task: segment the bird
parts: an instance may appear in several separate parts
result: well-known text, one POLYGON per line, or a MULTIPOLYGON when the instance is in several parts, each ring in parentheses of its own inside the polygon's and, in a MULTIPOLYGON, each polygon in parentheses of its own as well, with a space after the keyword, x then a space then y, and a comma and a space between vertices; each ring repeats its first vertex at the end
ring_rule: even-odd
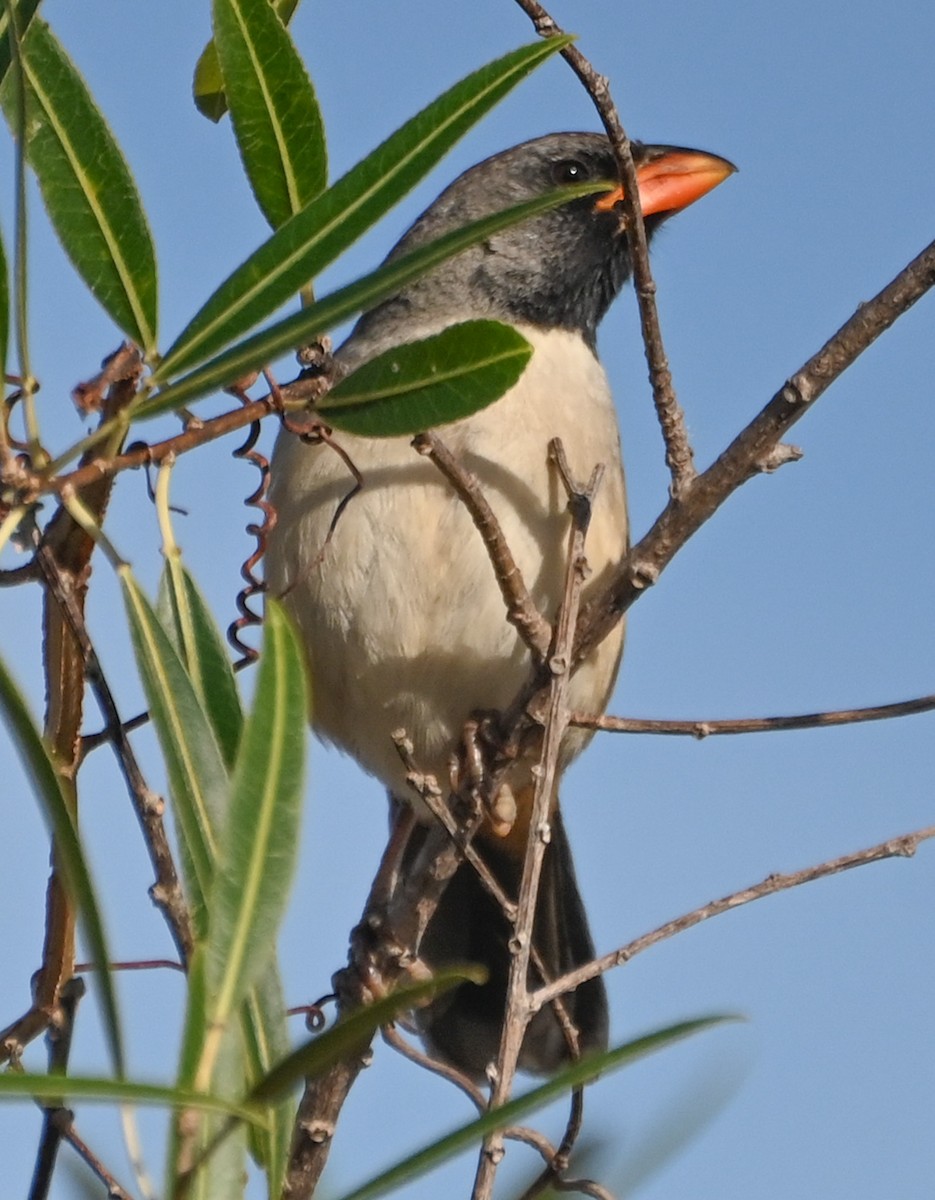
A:
MULTIPOLYGON (((607 377, 597 355, 597 327, 631 273, 617 164, 608 137, 598 132, 566 132, 540 136, 490 157, 461 174, 410 227, 387 257, 390 262, 457 228, 565 185, 593 182, 604 187, 495 233, 454 256, 363 314, 335 355, 335 371, 342 377, 381 353, 469 320, 492 319, 516 328, 533 352, 519 380, 491 406, 437 430, 448 450, 478 480, 536 607, 552 621, 562 598, 569 528, 568 501, 548 452, 549 440, 560 438, 572 474, 586 480, 597 463, 605 468, 586 537, 589 574, 583 601, 604 585, 628 549, 627 508, 618 424, 607 377)), ((272 457, 270 500, 277 515, 266 550, 266 588, 287 605, 306 647, 312 682, 312 724, 321 738, 345 751, 385 786, 393 804, 414 806, 422 829, 430 819, 409 784, 392 735, 407 731, 419 769, 446 783, 466 724, 477 713, 501 712, 511 704, 530 674, 530 652, 508 618, 488 552, 465 506, 432 463, 414 451, 411 437, 374 438, 332 433, 336 445, 311 444, 282 429, 272 457), (349 459, 359 476, 360 488, 347 504, 349 459)), ((419 955, 428 968, 477 961, 487 969, 486 983, 465 982, 417 1011, 415 1022, 430 1051, 472 1078, 482 1078, 495 1058, 503 1027, 512 930, 471 864, 464 862, 454 874, 422 939, 419 955)), ((592 959, 595 952, 556 793, 532 933, 540 967, 551 980, 592 959)), ((737 168, 720 156, 677 146, 631 143, 647 236, 666 219, 718 185, 737 168)), ((527 1027, 518 1064, 529 1073, 550 1074, 577 1055, 606 1049, 609 1021, 604 981, 597 976, 562 999, 578 1035, 575 1047, 552 1008, 544 1007, 527 1027)), ((535 757, 519 757, 504 777, 516 814, 505 824, 490 814, 473 842, 508 896, 517 898, 533 795, 535 757)), ((622 623, 581 663, 568 684, 571 710, 603 714, 617 675, 623 644, 622 623)), ((561 743, 561 770, 583 749, 590 735, 574 727, 561 743)))

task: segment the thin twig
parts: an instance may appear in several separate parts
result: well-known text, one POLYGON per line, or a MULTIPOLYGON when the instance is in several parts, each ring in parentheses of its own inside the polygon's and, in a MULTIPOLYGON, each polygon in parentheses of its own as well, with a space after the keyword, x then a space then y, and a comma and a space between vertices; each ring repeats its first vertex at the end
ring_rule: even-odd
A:
POLYGON ((600 716, 572 713, 569 722, 573 726, 607 732, 679 736, 690 736, 699 740, 714 736, 823 728, 898 718, 935 710, 935 693, 924 696, 882 705, 802 714, 757 718, 711 719, 659 719, 619 717, 608 715, 600 716))
POLYGON ((132 1195, 122 1187, 100 1159, 77 1133, 71 1124, 67 1129, 63 1130, 63 1137, 93 1173, 107 1189, 107 1200, 133 1200, 132 1195))
MULTIPOLYGON (((572 649, 583 583, 586 575, 585 542, 594 497, 603 473, 603 465, 596 466, 588 484, 583 487, 572 481, 560 439, 553 439, 548 450, 568 493, 571 522, 564 592, 548 661, 551 676, 541 755, 534 771, 535 787, 511 950, 506 1010, 495 1072, 490 1107, 497 1108, 510 1098, 523 1040, 532 1012, 527 991, 537 896, 549 831, 549 815, 557 784, 561 746, 568 725, 567 691, 571 676, 572 649)), ((503 1149, 502 1133, 488 1135, 480 1152, 472 1194, 473 1200, 489 1200, 503 1149)))
MULTIPOLYGON (((121 454, 95 456, 91 453, 86 461, 74 470, 64 474, 35 475, 31 482, 31 490, 36 496, 48 493, 60 493, 69 486, 77 493, 98 480, 112 477, 127 469, 160 464, 170 455, 176 457, 237 430, 280 410, 281 404, 290 409, 303 407, 318 398, 327 386, 319 379, 300 377, 291 383, 279 386, 277 397, 271 393, 215 417, 191 423, 182 433, 153 444, 136 443, 121 454)), ((97 433, 90 440, 97 442, 97 433)))
POLYGON ((607 954, 599 957, 554 981, 533 994, 531 1001, 537 1011, 556 996, 572 991, 586 981, 630 960, 643 951, 710 918, 773 894, 848 870, 895 857, 912 857, 921 843, 935 837, 935 825, 882 842, 869 848, 841 856, 795 872, 771 874, 758 884, 745 888, 702 906, 675 919, 607 954))
MULTIPOLYGON (((676 503, 695 476, 693 455, 682 410, 678 402, 664 346, 656 302, 656 287, 650 267, 648 244, 639 197, 638 179, 631 144, 611 95, 608 78, 598 73, 577 46, 570 45, 560 52, 589 95, 608 136, 616 159, 623 191, 623 207, 634 288, 638 301, 643 341, 656 411, 665 443, 666 461, 671 475, 670 492, 676 503)), ((545 39, 564 32, 538 0, 515 0, 533 22, 537 33, 545 39)))
POLYGON ((532 652, 536 662, 541 663, 549 648, 552 638, 552 631, 549 624, 535 606, 494 512, 482 491, 477 477, 461 466, 436 433, 419 433, 412 444, 419 453, 431 459, 465 505, 482 537, 495 572, 496 579, 506 606, 507 618, 532 652))
POLYGON ((486 1110, 487 1097, 471 1078, 447 1063, 431 1056, 406 1040, 394 1026, 384 1026, 381 1031, 382 1039, 396 1052, 423 1069, 437 1075, 458 1088, 464 1093, 481 1114, 486 1110))
MULTIPOLYGON (((49 1101, 43 1106, 44 1118, 28 1200, 46 1200, 50 1189, 64 1126, 71 1126, 73 1114, 60 1102, 49 1101)), ((47 1039, 49 1050, 49 1075, 66 1075, 77 1007, 85 991, 84 981, 74 976, 61 987, 59 997, 59 1020, 50 1026, 47 1039)))
POLYGON ((114 697, 87 629, 82 612, 64 582, 55 560, 46 546, 40 546, 36 554, 46 585, 59 606, 84 659, 86 677, 106 721, 107 739, 113 748, 143 834, 155 877, 150 893, 154 903, 162 910, 183 963, 188 963, 193 947, 193 935, 189 910, 176 869, 163 818, 165 803, 147 784, 121 721, 114 697))
MULTIPOLYGON (((467 1076, 448 1064, 432 1057, 406 1040, 394 1026, 386 1026, 381 1031, 382 1038, 392 1049, 421 1068, 439 1076, 460 1089, 474 1105, 479 1113, 486 1112, 487 1099, 479 1087, 467 1076)), ((531 1127, 523 1126, 507 1126, 501 1131, 504 1139, 522 1142, 538 1152, 546 1165, 549 1185, 560 1190, 576 1191, 593 1196, 600 1200, 613 1200, 605 1190, 591 1180, 566 1180, 556 1176, 552 1168, 562 1154, 561 1148, 556 1148, 547 1137, 531 1127)))
MULTIPOLYGON (((393 735, 394 744, 407 771, 407 780, 465 858, 473 867, 485 888, 497 903, 510 923, 516 920, 516 904, 506 894, 486 863, 473 846, 463 822, 458 822, 445 802, 434 778, 420 771, 414 757, 414 747, 405 730, 396 730, 393 735)), ((420 935, 434 911, 435 905, 421 924, 420 935)), ((420 894, 423 886, 419 880, 420 894)))

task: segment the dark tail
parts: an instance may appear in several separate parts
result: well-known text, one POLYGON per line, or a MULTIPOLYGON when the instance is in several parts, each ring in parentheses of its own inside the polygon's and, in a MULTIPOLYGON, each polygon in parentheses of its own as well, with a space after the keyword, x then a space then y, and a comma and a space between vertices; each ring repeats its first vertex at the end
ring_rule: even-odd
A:
MULTIPOLYGON (((488 1063, 496 1059, 505 1012, 510 955, 507 944, 512 932, 498 905, 484 889, 471 865, 464 863, 454 875, 423 938, 421 956, 430 967, 466 962, 481 963, 490 973, 485 985, 465 983, 416 1013, 416 1022, 429 1047, 439 1056, 473 1077, 482 1077, 488 1063)), ((577 884, 568 840, 560 814, 556 811, 551 820, 551 840, 546 848, 535 920, 534 943, 549 979, 553 979, 594 958, 594 948, 577 884)), ((566 1012, 577 1030, 581 1055, 606 1049, 608 1033, 607 997, 600 976, 561 998, 566 1012)), ((547 1005, 530 1023, 522 1048, 519 1066, 531 1072, 550 1073, 572 1060, 572 1050, 552 1007, 547 1005)), ((510 856, 495 837, 474 842, 507 894, 517 898, 523 861, 510 856)), ((541 980, 531 967, 530 982, 535 987, 541 980)))

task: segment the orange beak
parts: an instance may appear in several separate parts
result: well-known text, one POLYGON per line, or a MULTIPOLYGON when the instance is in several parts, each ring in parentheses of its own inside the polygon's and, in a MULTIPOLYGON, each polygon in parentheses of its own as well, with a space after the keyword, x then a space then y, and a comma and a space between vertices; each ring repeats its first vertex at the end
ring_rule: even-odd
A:
MULTIPOLYGON (((673 147, 657 147, 652 158, 637 167, 640 203, 644 217, 660 213, 671 213, 681 210, 712 190, 738 169, 731 162, 718 156, 695 150, 673 147)), ((595 211, 609 211, 624 197, 623 187, 618 186, 600 197, 595 204, 595 211)))

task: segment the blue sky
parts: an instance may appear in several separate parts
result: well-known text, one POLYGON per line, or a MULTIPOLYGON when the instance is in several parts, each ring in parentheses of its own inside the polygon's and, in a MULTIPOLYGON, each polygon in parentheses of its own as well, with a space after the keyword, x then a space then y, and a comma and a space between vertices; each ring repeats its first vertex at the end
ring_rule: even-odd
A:
MULTIPOLYGON (((711 149, 736 161, 741 173, 665 228, 653 255, 666 344, 700 464, 707 464, 826 337, 935 236, 935 9, 901 0, 885 6, 841 1, 627 5, 600 0, 553 10, 609 80, 631 135, 711 149)), ((587 1097, 587 1134, 598 1143, 596 1170, 616 1194, 652 1199, 928 1198, 935 1169, 934 847, 923 846, 915 859, 872 866, 749 906, 656 947, 609 977, 615 1040, 685 1017, 726 1010, 748 1018, 602 1081, 587 1097), (670 1138, 698 1126, 688 1144, 672 1149, 670 1138)), ((935 690, 931 446, 935 444, 933 298, 927 296, 830 391, 793 433, 804 460, 749 484, 703 529, 632 612, 615 713, 706 718, 795 712, 887 702, 935 690)), ((609 949, 687 910, 779 871, 793 870, 932 823, 932 716, 847 729, 696 741, 599 737, 565 780, 564 807, 599 949, 609 949)), ((191 68, 208 34, 207 4, 47 1, 43 10, 83 71, 133 165, 154 231, 161 271, 163 344, 167 344, 220 279, 266 235, 242 176, 228 126, 209 126, 189 103, 191 68)), ((480 63, 532 38, 528 23, 509 1, 315 4, 305 2, 294 25, 323 107, 336 176, 422 105, 480 63)), ((300 875, 281 950, 290 1002, 326 992, 366 893, 386 829, 380 789, 348 762, 314 744, 300 875)), ((41 421, 57 447, 81 433, 68 393, 118 343, 117 333, 73 278, 34 204, 31 303, 34 371, 42 378, 41 421)), ((333 1193, 468 1116, 462 1097, 379 1048, 346 1108, 330 1167, 333 1193)), ((593 109, 566 67, 556 60, 528 81, 460 144, 427 182, 328 274, 325 284, 343 283, 374 264, 418 211, 460 170, 503 147, 551 130, 597 127, 593 109)), ((178 541, 224 623, 233 615, 239 565, 249 547, 241 504, 254 478, 222 445, 180 463, 174 478, 178 541)), ((101 751, 87 768, 82 818, 121 958, 161 956, 171 945, 144 891, 152 878, 119 780, 101 751)), ((1 1021, 25 1007, 29 976, 38 964, 47 847, 41 822, 7 747, 0 745, 6 854, 0 875, 1 1021)), ((635 531, 642 533, 663 505, 667 480, 647 386, 632 296, 623 297, 603 325, 600 347, 618 401, 635 531)), ((171 974, 121 978, 135 1073, 165 1078, 174 1066, 180 985, 171 974)), ((160 571, 155 518, 137 474, 122 478, 109 532, 149 586, 160 571)), ((127 715, 141 705, 121 626, 114 580, 97 564, 91 628, 127 715)), ((40 633, 35 594, 2 592, 2 651, 41 707, 41 686, 30 676, 40 633)), ((4 1195, 25 1195, 39 1115, 27 1108, 3 1111, 4 1195)), ((130 1184, 113 1113, 82 1112, 80 1129, 130 1184)), ((473 1165, 468 1158, 406 1190, 415 1199, 467 1193, 473 1165)), ((76 1070, 102 1069, 101 1043, 91 1000, 83 1009, 72 1062, 76 1070)), ((9 245, 11 196, 8 148, 2 148, 0 219, 9 245)), ((537 1165, 518 1148, 509 1153, 503 1192, 537 1165)), ((143 1114, 144 1138, 159 1169, 161 1117, 143 1114)), ((137 740, 156 787, 162 787, 148 733, 137 740)), ((60 1169, 54 1197, 79 1194, 60 1169)))

